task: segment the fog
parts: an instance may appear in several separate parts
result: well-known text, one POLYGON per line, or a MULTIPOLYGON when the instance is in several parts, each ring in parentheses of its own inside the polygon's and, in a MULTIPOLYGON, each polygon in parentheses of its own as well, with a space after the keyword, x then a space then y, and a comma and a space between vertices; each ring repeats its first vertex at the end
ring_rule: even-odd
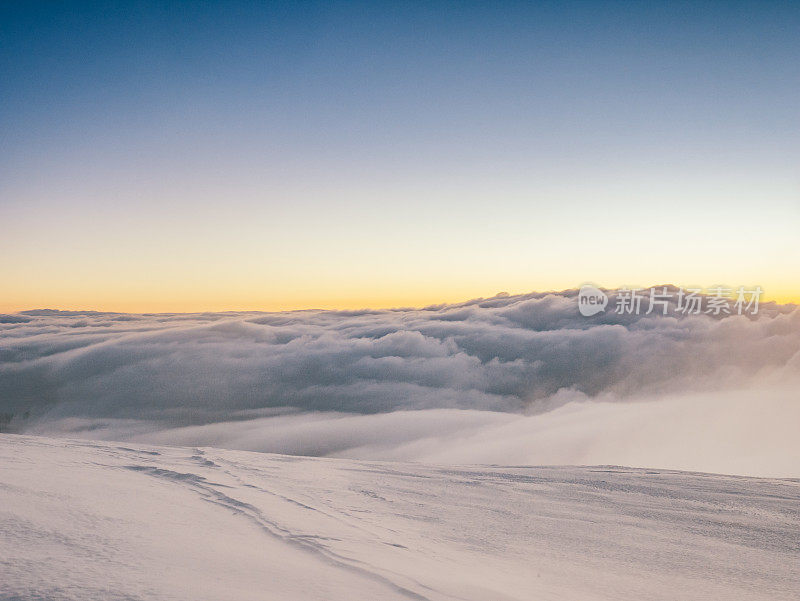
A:
POLYGON ((800 446, 793 430, 800 419, 797 384, 800 379, 800 310, 792 305, 763 304, 757 315, 620 315, 614 312, 614 292, 607 311, 587 318, 577 312, 576 291, 496 297, 421 309, 148 315, 84 312, 32 311, 0 317, 0 410, 5 431, 184 445, 213 446, 280 453, 459 463, 528 464, 611 464, 774 476, 800 476, 800 446))

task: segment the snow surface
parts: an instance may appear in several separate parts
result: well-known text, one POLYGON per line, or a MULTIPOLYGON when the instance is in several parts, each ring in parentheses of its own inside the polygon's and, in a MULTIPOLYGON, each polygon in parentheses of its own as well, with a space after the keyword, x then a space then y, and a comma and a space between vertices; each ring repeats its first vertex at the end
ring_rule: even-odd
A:
POLYGON ((140 445, 0 434, 0 599, 327 600, 428 599, 432 600, 629 599, 800 599, 800 481, 616 467, 539 467, 445 466, 286 456, 206 448, 148 447, 140 445))

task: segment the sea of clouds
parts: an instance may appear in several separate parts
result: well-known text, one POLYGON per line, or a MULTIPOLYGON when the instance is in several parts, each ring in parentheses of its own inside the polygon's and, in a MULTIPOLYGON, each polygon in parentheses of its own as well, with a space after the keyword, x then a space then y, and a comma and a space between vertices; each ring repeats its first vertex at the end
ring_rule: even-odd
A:
POLYGON ((756 316, 616 314, 614 292, 607 311, 588 318, 578 314, 576 290, 489 298, 419 309, 344 311, 301 311, 277 313, 129 314, 40 310, 0 316, 0 431, 355 458, 498 464, 615 464, 774 476, 800 476, 800 443, 796 432, 800 417, 800 307, 764 303, 756 316))

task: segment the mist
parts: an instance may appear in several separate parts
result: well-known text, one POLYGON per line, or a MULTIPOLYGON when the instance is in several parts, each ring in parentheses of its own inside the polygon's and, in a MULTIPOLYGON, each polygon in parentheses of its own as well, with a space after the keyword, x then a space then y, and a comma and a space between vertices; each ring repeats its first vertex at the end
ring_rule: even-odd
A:
POLYGON ((576 291, 496 297, 417 309, 265 313, 157 314, 33 311, 0 317, 0 412, 4 431, 163 444, 205 446, 304 455, 452 463, 530 464, 609 464, 769 476, 800 476, 800 445, 793 430, 800 419, 797 385, 800 380, 800 309, 792 305, 764 304, 757 315, 620 315, 611 310, 588 318, 577 313, 576 291))

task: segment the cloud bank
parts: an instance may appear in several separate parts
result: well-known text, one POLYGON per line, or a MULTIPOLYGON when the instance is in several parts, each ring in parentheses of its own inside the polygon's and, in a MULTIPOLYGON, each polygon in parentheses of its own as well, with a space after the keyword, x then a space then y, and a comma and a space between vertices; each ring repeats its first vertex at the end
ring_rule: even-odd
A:
POLYGON ((800 308, 766 304, 756 317, 618 315, 611 310, 588 318, 578 314, 576 291, 483 298, 459 304, 399 310, 137 315, 87 312, 31 311, 0 317, 0 428, 6 431, 51 434, 170 444, 205 445, 260 451, 382 459, 519 464, 608 463, 753 474, 800 476, 800 445, 790 427, 800 422, 796 385, 800 379, 800 308))

